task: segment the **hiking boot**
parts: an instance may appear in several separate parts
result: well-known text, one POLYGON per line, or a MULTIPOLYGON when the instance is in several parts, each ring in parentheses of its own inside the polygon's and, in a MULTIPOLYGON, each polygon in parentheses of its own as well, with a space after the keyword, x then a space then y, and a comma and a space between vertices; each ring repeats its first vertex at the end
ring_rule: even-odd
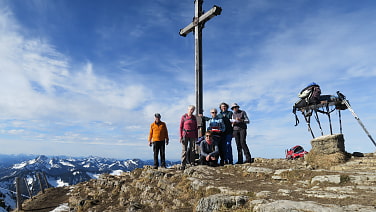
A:
POLYGON ((153 166, 153 169, 158 169, 158 166, 153 166))
POLYGON ((225 161, 225 165, 233 165, 233 162, 231 161, 225 161))
POLYGON ((237 162, 235 163, 237 164, 243 164, 243 162, 239 161, 237 162))
POLYGON ((253 163, 254 161, 255 160, 252 159, 244 161, 244 163, 253 163))
POLYGON ((220 165, 216 163, 209 163, 208 165, 212 167, 218 167, 220 165))

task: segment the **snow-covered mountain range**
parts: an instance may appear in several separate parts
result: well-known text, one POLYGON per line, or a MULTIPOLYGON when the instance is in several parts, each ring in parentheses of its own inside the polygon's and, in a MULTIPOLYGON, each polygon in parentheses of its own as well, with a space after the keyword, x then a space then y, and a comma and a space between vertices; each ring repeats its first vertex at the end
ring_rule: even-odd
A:
MULTIPOLYGON (((55 187, 71 185, 97 178, 101 174, 106 173, 114 175, 122 174, 120 173, 130 171, 136 168, 141 168, 145 165, 152 165, 154 161, 144 161, 137 159, 120 160, 97 157, 74 158, 62 156, 30 156, 22 155, 18 157, 14 156, 0 155, 0 212, 5 212, 5 211, 16 208, 15 181, 17 176, 20 180, 20 189, 22 192, 22 196, 26 198, 39 192, 40 190, 40 183, 36 174, 40 173, 43 188, 50 187, 55 187)), ((168 162, 168 165, 172 165, 176 163, 168 162)))

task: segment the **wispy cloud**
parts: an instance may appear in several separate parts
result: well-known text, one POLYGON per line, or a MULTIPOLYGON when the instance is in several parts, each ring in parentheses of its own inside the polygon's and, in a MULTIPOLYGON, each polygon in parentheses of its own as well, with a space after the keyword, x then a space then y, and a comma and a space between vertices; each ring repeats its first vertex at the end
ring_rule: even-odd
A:
MULTIPOLYGON (((137 115, 132 111, 139 107, 150 97, 150 92, 145 86, 129 78, 127 84, 120 84, 96 73, 91 61, 80 67, 70 63, 69 58, 61 54, 50 44, 44 40, 24 37, 17 29, 17 24, 12 18, 12 14, 8 11, 0 13, 1 27, 0 51, 1 77, 0 82, 2 98, 1 106, 2 110, 3 124, 11 128, 2 133, 17 135, 34 140, 44 139, 54 141, 73 141, 78 142, 86 140, 93 142, 98 139, 95 134, 101 134, 101 131, 112 130, 107 127, 96 127, 97 132, 90 131, 91 122, 96 121, 103 123, 113 122, 118 123, 138 123, 137 115), (79 133, 81 129, 85 129, 86 133, 79 133), (12 24, 7 27, 10 21, 12 24)), ((104 136, 101 140, 104 144, 111 139, 104 136)), ((116 145, 133 145, 131 144, 112 143, 116 145)))

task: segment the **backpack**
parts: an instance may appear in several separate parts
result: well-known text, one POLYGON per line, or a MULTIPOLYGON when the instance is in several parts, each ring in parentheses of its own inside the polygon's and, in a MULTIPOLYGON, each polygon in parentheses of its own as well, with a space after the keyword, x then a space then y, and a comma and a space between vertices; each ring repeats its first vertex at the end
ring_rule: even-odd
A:
POLYGON ((293 147, 288 150, 287 148, 286 151, 286 159, 295 159, 303 157, 305 157, 303 156, 309 152, 305 151, 303 147, 299 145, 297 145, 293 147))
POLYGON ((319 99, 321 94, 321 90, 319 85, 314 82, 312 82, 299 93, 298 96, 300 99, 295 103, 293 107, 293 111, 292 111, 295 115, 296 122, 295 126, 297 126, 299 124, 299 120, 296 114, 297 107, 298 108, 300 108, 305 107, 309 105, 321 103, 319 99))
POLYGON ((321 90, 319 85, 313 82, 310 84, 299 93, 298 96, 300 99, 304 99, 307 104, 315 104, 319 103, 319 99, 321 94, 321 90))

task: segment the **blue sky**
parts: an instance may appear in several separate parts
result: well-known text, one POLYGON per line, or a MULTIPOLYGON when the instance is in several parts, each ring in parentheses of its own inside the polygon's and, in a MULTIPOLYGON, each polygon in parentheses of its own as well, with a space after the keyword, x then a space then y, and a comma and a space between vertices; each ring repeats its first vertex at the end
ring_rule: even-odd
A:
MULTIPOLYGON (((192 33, 185 37, 178 36, 179 30, 189 24, 194 15, 194 0, 149 0, 141 1, 119 0, 80 0, 74 1, 54 0, 0 0, 0 138, 1 152, 5 154, 21 153, 54 155, 85 156, 91 155, 124 159, 129 158, 152 159, 152 149, 147 146, 147 137, 154 113, 159 112, 168 127, 171 144, 166 148, 167 159, 176 160, 180 159, 181 147, 177 137, 180 118, 187 110, 188 105, 195 104, 194 63, 194 37, 192 33)), ((347 96, 354 109, 372 135, 376 137, 376 100, 376 61, 375 57, 376 41, 376 1, 370 0, 354 1, 339 0, 327 1, 289 0, 285 1, 269 0, 246 0, 228 1, 206 0, 202 8, 207 11, 215 4, 223 8, 222 14, 207 22, 203 32, 204 115, 209 116, 209 110, 223 102, 231 103, 236 102, 248 113, 250 121, 247 140, 253 157, 284 158, 284 150, 298 144, 309 150, 311 137, 300 115, 301 125, 294 127, 295 121, 291 109, 300 90, 312 81, 320 84, 323 94, 334 94, 338 90, 347 96)), ((375 147, 347 109, 342 112, 343 130, 347 152, 375 152, 375 147)), ((334 133, 339 133, 337 112, 332 114, 334 133)), ((327 117, 321 116, 325 134, 329 133, 327 117)), ((317 124, 313 123, 314 131, 319 135, 317 124)), ((235 141, 232 152, 236 155, 235 141)))

